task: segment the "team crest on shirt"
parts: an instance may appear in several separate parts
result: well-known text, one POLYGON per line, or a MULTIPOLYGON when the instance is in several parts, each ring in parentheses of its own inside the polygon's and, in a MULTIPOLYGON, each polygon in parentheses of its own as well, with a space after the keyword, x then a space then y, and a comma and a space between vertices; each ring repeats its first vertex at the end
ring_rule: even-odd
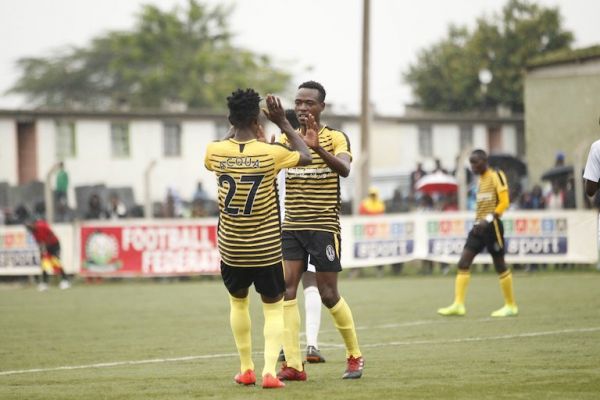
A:
POLYGON ((332 245, 328 245, 326 248, 326 255, 328 260, 330 261, 334 261, 335 259, 335 253, 334 249, 332 245))

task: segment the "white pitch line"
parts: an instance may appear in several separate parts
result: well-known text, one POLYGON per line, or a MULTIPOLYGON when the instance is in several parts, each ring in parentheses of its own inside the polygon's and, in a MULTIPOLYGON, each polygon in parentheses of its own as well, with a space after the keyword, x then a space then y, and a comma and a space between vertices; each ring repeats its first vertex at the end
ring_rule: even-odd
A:
MULTIPOLYGON (((557 335, 573 333, 577 333, 600 332, 600 327, 592 327, 588 328, 583 328, 548 331, 532 332, 517 334, 453 339, 433 340, 401 341, 396 341, 383 343, 365 344, 361 344, 361 348, 370 348, 400 346, 438 344, 463 343, 496 340, 503 340, 557 335)), ((189 361, 192 360, 234 357, 238 355, 237 353, 221 353, 195 356, 191 356, 131 361, 123 361, 93 364, 73 366, 65 366, 49 368, 41 368, 22 370, 0 371, 0 376, 45 372, 51 372, 69 370, 103 368, 131 365, 137 365, 157 363, 189 361)), ((340 345, 336 345, 322 344, 322 347, 340 347, 340 345)))

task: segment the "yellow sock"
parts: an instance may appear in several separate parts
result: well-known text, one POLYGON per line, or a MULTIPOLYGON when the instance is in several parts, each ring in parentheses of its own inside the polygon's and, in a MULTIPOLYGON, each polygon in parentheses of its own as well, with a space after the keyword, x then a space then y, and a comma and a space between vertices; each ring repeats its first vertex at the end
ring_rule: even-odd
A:
POLYGON ((301 359, 299 339, 300 321, 300 315, 296 299, 292 300, 284 301, 283 305, 284 323, 284 331, 283 346, 287 365, 299 371, 303 371, 302 359, 301 359))
POLYGON ((460 270, 459 268, 455 281, 455 298, 454 303, 464 305, 466 296, 467 289, 470 279, 470 270, 460 270))
POLYGON ((284 325, 283 308, 283 299, 279 301, 271 304, 263 303, 264 325, 264 330, 263 330, 265 342, 264 349, 264 360, 265 362, 262 374, 263 377, 268 373, 276 377, 276 366, 278 357, 282 342, 284 325))
POLYGON ((514 296, 512 274, 510 270, 507 270, 499 276, 501 289, 503 294, 504 300, 506 305, 512 306, 516 305, 514 296))
POLYGON ((254 365, 252 359, 251 326, 251 323, 249 309, 249 298, 247 297, 242 299, 234 297, 230 295, 230 324, 238 352, 240 357, 241 367, 240 371, 243 372, 249 369, 254 370, 254 365))
POLYGON ((351 311, 349 307, 343 298, 340 299, 337 304, 329 310, 334 320, 334 324, 342 336, 346 347, 346 357, 354 356, 356 358, 361 356, 361 353, 358 344, 357 336, 351 311))

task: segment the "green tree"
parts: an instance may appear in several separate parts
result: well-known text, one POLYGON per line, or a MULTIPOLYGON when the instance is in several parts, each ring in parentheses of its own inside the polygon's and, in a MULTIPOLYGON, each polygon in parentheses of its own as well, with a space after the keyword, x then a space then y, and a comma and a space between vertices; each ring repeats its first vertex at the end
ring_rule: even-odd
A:
POLYGON ((419 53, 415 64, 411 65, 404 75, 405 79, 411 86, 421 106, 426 109, 438 111, 466 111, 494 108, 498 105, 506 106, 515 111, 523 111, 523 72, 528 61, 532 58, 546 53, 569 48, 573 40, 573 34, 562 27, 561 16, 558 8, 546 8, 524 0, 509 0, 500 14, 496 14, 489 18, 481 17, 477 20, 475 29, 471 32, 465 27, 450 26, 446 38, 419 53), (492 74, 493 80, 483 88, 479 81, 479 71, 488 69, 492 74))
POLYGON ((10 92, 24 94, 32 104, 53 107, 87 107, 103 109, 125 105, 135 108, 161 108, 171 104, 185 104, 189 109, 222 107, 225 97, 238 87, 252 87, 263 92, 278 92, 285 88, 290 78, 289 74, 272 66, 270 58, 232 46, 227 20, 231 10, 218 6, 211 8, 194 0, 189 0, 188 6, 164 12, 154 6, 146 5, 138 16, 135 28, 129 32, 112 32, 92 40, 88 47, 67 49, 63 54, 47 58, 24 58, 17 61, 22 73, 10 92))

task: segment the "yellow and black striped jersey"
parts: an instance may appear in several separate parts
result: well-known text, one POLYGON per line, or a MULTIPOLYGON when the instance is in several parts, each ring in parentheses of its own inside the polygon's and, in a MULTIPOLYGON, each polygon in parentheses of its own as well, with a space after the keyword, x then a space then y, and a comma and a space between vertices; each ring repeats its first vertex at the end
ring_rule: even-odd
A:
POLYGON ((493 170, 489 168, 480 176, 476 202, 476 221, 484 219, 487 214, 494 213, 499 201, 499 194, 502 192, 508 191, 507 181, 504 173, 500 170, 493 170))
MULTIPOLYGON (((339 175, 328 167, 320 156, 311 149, 312 163, 309 165, 290 168, 285 171, 286 196, 285 201, 285 215, 283 225, 283 230, 318 230, 340 233, 339 213, 341 204, 339 175)), ((325 150, 334 155, 345 153, 351 156, 350 142, 344 133, 325 126, 319 131, 319 143, 325 150)), ((286 135, 281 135, 280 140, 283 144, 287 143, 286 135)))
POLYGON ((276 178, 280 169, 298 165, 300 153, 280 144, 269 144, 255 140, 244 142, 229 139, 209 144, 207 149, 204 162, 207 169, 216 173, 218 185, 219 222, 218 231, 218 246, 222 259, 227 265, 235 267, 260 267, 273 265, 282 261, 281 244, 281 230, 276 178))

